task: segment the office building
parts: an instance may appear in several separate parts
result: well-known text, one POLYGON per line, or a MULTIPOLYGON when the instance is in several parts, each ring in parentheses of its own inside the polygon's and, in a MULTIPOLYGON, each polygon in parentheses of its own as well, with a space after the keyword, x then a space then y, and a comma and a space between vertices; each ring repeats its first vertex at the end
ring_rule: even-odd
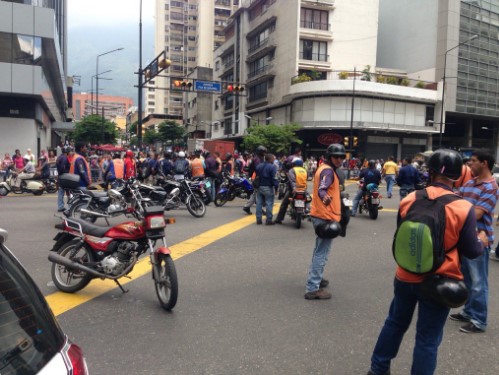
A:
POLYGON ((73 93, 73 107, 74 117, 76 121, 80 120, 85 116, 93 114, 103 115, 107 120, 112 120, 118 116, 126 116, 128 109, 133 106, 133 99, 128 97, 116 96, 101 94, 98 96, 99 104, 98 109, 96 106, 96 97, 90 93, 82 92, 82 93, 73 93))

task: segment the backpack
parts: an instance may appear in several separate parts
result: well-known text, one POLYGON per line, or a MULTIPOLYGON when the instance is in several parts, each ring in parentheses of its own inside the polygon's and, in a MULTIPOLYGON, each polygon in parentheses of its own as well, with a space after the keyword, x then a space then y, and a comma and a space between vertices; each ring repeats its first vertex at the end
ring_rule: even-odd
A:
POLYGON ((445 206, 450 203, 461 198, 454 194, 449 194, 433 199, 429 199, 426 189, 416 191, 416 199, 408 211, 406 215, 399 223, 393 239, 392 250, 395 261, 401 268, 409 272, 420 275, 434 272, 441 266, 445 259, 445 253, 454 248, 457 244, 448 249, 444 249, 444 237, 446 226, 446 217, 445 206))
POLYGON ((186 164, 185 159, 177 159, 175 162, 174 166, 175 174, 182 175, 184 175, 186 172, 186 164))

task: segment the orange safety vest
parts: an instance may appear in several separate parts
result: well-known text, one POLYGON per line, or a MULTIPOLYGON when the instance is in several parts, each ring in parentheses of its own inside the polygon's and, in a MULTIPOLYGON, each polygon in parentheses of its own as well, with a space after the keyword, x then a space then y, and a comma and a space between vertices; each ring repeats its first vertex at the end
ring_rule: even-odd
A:
POLYGON ((191 161, 191 171, 192 177, 196 177, 199 176, 204 175, 204 168, 201 159, 197 158, 191 161))
MULTIPOLYGON (((446 250, 456 245, 459 239, 460 233, 468 216, 469 212, 473 207, 471 203, 463 199, 459 199, 450 203, 445 206, 446 214, 446 221, 444 239, 444 246, 446 250)), ((456 246, 446 253, 446 257, 443 263, 435 273, 443 275, 460 280, 464 280, 461 271, 459 254, 456 246)), ((404 282, 413 283, 418 283, 424 281, 425 275, 418 275, 408 272, 397 265, 396 278, 404 282)), ((414 191, 400 202, 399 213, 402 219, 405 217, 409 209, 415 201, 416 195, 414 191)), ((443 188, 435 186, 431 186, 426 188, 429 198, 432 199, 448 194, 455 194, 443 188)))
POLYGON ((113 159, 113 161, 115 176, 118 179, 123 179, 124 177, 124 161, 121 159, 113 159))
POLYGON ((462 172, 460 178, 454 183, 454 187, 457 188, 461 187, 468 181, 474 178, 470 168, 466 165, 463 164, 462 168, 462 172))
POLYGON ((75 174, 75 163, 79 158, 83 159, 85 166, 89 183, 92 183, 90 169, 89 165, 84 157, 80 155, 75 153, 73 157, 71 158, 70 163, 70 169, 69 173, 71 174, 75 174))
POLYGON ((339 222, 341 218, 341 213, 340 188, 339 179, 335 171, 333 169, 334 177, 334 182, 327 188, 327 193, 332 199, 329 205, 325 206, 318 193, 320 182, 320 175, 323 170, 327 168, 334 169, 327 164, 322 163, 314 176, 313 200, 312 198, 310 215, 325 220, 334 220, 339 222))
POLYGON ((295 173, 295 189, 298 191, 305 191, 307 187, 307 171, 302 167, 294 167, 293 169, 295 173))

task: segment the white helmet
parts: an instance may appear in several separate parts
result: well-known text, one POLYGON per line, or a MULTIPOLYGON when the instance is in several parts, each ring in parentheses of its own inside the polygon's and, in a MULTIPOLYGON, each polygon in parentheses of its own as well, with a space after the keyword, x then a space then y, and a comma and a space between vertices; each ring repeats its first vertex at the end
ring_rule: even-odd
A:
POLYGON ((185 158, 185 153, 182 151, 181 150, 178 154, 178 157, 183 158, 185 158))

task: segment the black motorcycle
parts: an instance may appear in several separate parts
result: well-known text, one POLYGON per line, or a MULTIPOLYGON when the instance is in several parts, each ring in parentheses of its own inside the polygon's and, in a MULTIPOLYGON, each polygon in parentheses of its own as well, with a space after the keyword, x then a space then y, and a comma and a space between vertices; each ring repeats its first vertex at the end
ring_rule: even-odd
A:
POLYGON ((177 209, 182 204, 186 206, 191 215, 198 218, 204 216, 206 212, 206 206, 202 199, 191 186, 192 182, 186 179, 183 179, 178 181, 168 178, 158 179, 157 182, 167 193, 167 198, 164 206, 165 210, 177 209))

